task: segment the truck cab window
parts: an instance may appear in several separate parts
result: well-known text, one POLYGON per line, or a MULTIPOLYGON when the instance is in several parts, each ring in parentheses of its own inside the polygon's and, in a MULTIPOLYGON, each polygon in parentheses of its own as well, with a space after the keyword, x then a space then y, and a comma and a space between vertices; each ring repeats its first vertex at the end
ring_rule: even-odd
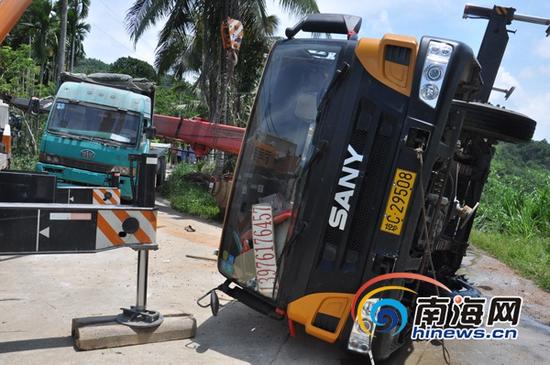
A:
POLYGON ((335 73, 340 46, 314 43, 305 44, 283 43, 273 49, 255 104, 249 123, 249 130, 244 144, 236 186, 242 187, 235 193, 228 216, 228 223, 233 233, 224 237, 221 254, 224 259, 220 269, 228 276, 270 298, 275 291, 272 282, 277 270, 274 263, 280 259, 284 247, 290 237, 292 216, 296 210, 303 189, 300 179, 307 173, 306 167, 313 150, 312 142, 316 125, 317 109, 335 73), (272 260, 259 270, 258 263, 261 258, 272 260), (254 211, 259 205, 268 208, 269 214, 254 211), (254 239, 256 233, 271 237, 262 241, 254 239), (254 218, 263 220, 253 224, 254 218), (257 233, 255 227, 263 227, 257 233), (273 252, 259 251, 265 249, 273 252))
POLYGON ((65 134, 74 135, 78 137, 87 137, 113 143, 136 144, 141 123, 140 116, 136 113, 110 109, 106 109, 88 104, 72 103, 62 100, 57 100, 51 114, 48 129, 51 132, 61 132, 65 134))

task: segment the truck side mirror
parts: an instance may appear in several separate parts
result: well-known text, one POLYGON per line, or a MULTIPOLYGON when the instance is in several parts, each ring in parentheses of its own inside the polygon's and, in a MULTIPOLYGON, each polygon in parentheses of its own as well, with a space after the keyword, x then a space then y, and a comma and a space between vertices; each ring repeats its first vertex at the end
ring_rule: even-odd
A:
POLYGON ((144 131, 147 138, 150 139, 154 137, 155 137, 156 133, 156 128, 154 127, 145 127, 144 131))
POLYGON ((28 110, 33 114, 38 114, 40 111, 40 100, 36 97, 32 97, 29 101, 28 110))

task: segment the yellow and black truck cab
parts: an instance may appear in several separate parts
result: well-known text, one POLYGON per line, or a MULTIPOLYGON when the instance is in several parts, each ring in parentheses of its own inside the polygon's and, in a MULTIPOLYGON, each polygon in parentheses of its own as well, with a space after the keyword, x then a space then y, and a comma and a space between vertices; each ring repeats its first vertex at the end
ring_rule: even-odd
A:
MULTIPOLYGON (((457 219, 449 219, 451 209, 440 206, 442 197, 450 207, 453 192, 448 178, 457 168, 453 158, 461 134, 464 112, 452 108, 454 100, 468 101, 480 85, 479 65, 471 49, 461 42, 428 36, 418 40, 412 37, 388 34, 381 39, 357 38, 362 18, 336 14, 312 14, 287 32, 287 39, 276 42, 269 56, 257 94, 237 166, 233 188, 225 219, 218 260, 219 271, 228 279, 219 289, 263 313, 304 325, 306 332, 328 342, 347 341, 351 329, 350 305, 355 292, 370 278, 384 273, 405 271, 426 273, 426 241, 421 228, 422 209, 426 207, 435 238, 446 231, 458 232, 457 219), (316 33, 339 33, 347 35, 347 39, 293 38, 301 30, 316 33), (438 210, 429 207, 439 201, 438 210)), ((387 358, 405 339, 377 333, 372 345, 375 358, 387 358)), ((464 241, 456 242, 447 236, 449 243, 443 256, 458 255, 460 263, 464 241)), ((396 297, 412 309, 413 298, 396 297)))

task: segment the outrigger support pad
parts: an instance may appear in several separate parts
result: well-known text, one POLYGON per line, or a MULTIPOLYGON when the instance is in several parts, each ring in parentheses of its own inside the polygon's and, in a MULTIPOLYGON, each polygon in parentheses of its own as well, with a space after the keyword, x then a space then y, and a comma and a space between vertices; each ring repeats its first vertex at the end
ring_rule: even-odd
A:
POLYGON ((164 318, 158 311, 146 310, 147 290, 148 264, 149 254, 149 248, 135 248, 138 252, 137 277, 137 286, 136 305, 129 308, 122 308, 122 313, 117 316, 116 321, 121 324, 131 327, 140 328, 150 328, 159 326, 163 322, 164 318))
POLYGON ((133 306, 129 308, 122 308, 122 313, 117 316, 116 321, 121 324, 126 325, 130 327, 142 328, 146 328, 157 327, 163 322, 164 318, 158 311, 146 310, 147 309, 141 310, 133 306))

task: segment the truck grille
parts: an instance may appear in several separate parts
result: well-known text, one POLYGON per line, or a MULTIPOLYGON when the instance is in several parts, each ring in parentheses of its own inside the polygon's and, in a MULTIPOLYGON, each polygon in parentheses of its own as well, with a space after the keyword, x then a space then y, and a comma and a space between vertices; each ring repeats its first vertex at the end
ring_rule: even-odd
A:
MULTIPOLYGON (((319 269, 326 272, 340 271, 347 273, 358 273, 362 271, 362 263, 371 247, 369 240, 376 225, 383 194, 386 184, 387 176, 394 154, 389 152, 393 150, 399 120, 387 113, 374 112, 366 126, 370 127, 371 133, 377 133, 372 144, 368 142, 368 133, 366 129, 356 127, 349 142, 357 151, 361 151, 367 159, 366 168, 362 167, 365 176, 362 180, 358 178, 356 182, 361 184, 357 190, 356 203, 351 202, 346 232, 328 228, 325 232, 323 240, 324 244, 319 262, 319 269)), ((366 113, 372 112, 367 108, 366 113)))
POLYGON ((39 157, 39 161, 43 163, 53 164, 58 165, 85 170, 102 173, 109 173, 113 169, 114 165, 107 165, 99 163, 87 161, 79 160, 61 156, 53 155, 48 155, 50 162, 46 157, 46 153, 41 153, 39 157), (52 160, 54 157, 56 160, 54 163, 52 160))
POLYGON ((346 250, 346 255, 344 265, 347 271, 351 271, 362 270, 362 265, 358 265, 358 257, 364 257, 365 253, 371 250, 371 242, 369 242, 373 231, 376 227, 380 212, 384 191, 387 186, 388 170, 394 155, 388 151, 393 151, 393 147, 395 143, 395 134, 399 121, 389 114, 382 113, 380 123, 367 165, 365 179, 359 195, 358 200, 351 224, 346 250))

